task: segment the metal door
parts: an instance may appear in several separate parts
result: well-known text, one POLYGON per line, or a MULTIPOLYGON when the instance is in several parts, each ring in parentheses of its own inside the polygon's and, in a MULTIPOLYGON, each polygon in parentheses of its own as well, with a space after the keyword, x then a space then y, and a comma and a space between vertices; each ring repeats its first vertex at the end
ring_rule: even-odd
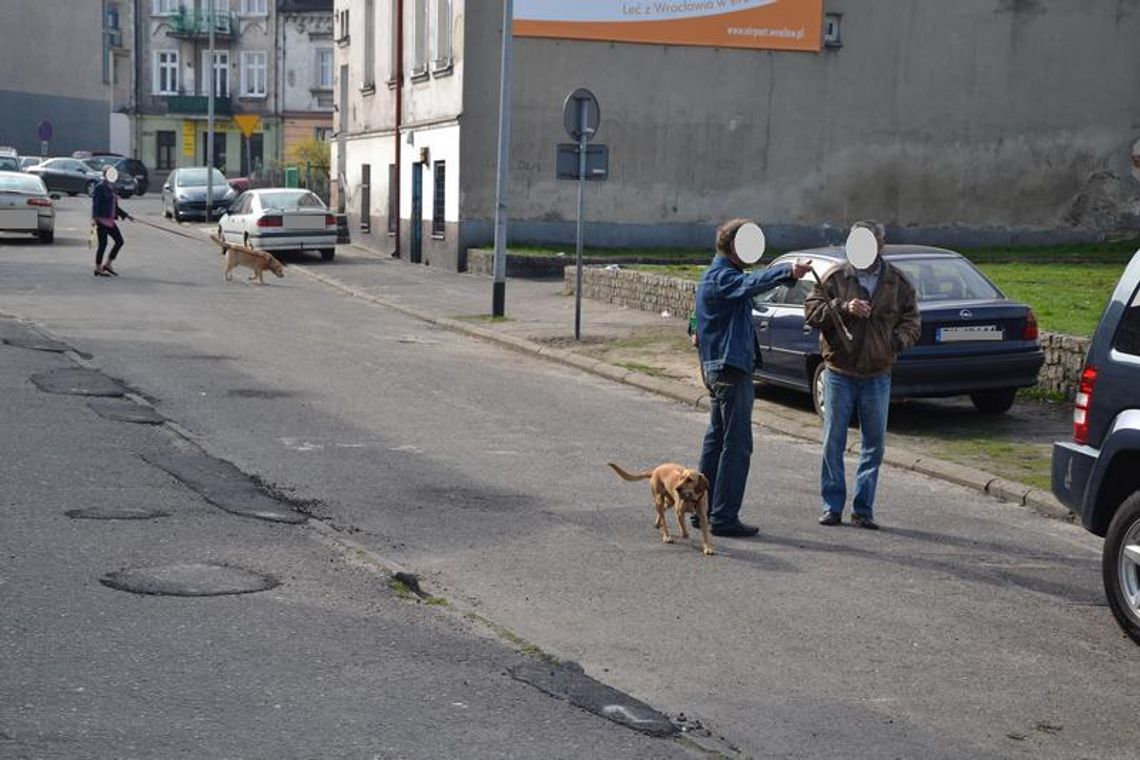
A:
POLYGON ((411 237, 410 262, 419 264, 422 260, 422 246, 423 184, 423 166, 420 162, 413 164, 412 181, 411 237))

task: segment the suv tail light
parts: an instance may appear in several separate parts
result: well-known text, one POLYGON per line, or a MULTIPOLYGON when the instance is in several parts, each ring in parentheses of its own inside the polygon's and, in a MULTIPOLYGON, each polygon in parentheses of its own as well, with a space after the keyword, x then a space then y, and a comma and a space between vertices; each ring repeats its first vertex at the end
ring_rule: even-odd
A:
POLYGON ((1027 313, 1025 325, 1022 338, 1027 341, 1032 340, 1037 340, 1039 336, 1038 324, 1033 310, 1030 308, 1027 313))
POLYGON ((283 218, 280 216, 263 216, 258 219, 256 223, 256 227, 283 227, 283 218))
POLYGON ((330 214, 325 214, 325 223, 326 227, 331 226, 336 226, 336 220, 334 216, 330 214))
POLYGON ((1088 411, 1091 406, 1093 391, 1098 372, 1095 367, 1088 365, 1082 371, 1074 403, 1073 420, 1073 438, 1076 443, 1083 445, 1088 443, 1089 429, 1088 411))

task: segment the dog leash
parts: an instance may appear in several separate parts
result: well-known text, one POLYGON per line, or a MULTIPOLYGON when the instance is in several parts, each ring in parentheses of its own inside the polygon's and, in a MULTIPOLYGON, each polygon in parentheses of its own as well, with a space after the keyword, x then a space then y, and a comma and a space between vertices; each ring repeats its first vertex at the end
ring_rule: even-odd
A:
POLYGON ((201 237, 163 226, 132 216, 127 217, 133 222, 140 223, 146 226, 172 234, 177 235, 200 242, 203 242, 201 237))

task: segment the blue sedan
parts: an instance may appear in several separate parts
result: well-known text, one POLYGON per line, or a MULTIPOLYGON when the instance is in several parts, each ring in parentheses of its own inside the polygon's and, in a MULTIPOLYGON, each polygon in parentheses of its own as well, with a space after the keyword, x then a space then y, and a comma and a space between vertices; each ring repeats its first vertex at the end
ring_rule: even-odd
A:
MULTIPOLYGON (((918 343, 899 356, 892 371, 892 399, 968 395, 981 413, 1002 414, 1012 406, 1018 388, 1033 386, 1045 357, 1039 343, 1036 318, 1030 306, 1010 300, 962 255, 940 248, 909 245, 885 245, 882 255, 905 274, 915 288, 923 328, 918 343)), ((811 393, 818 413, 822 411, 822 364, 818 330, 805 323, 803 305, 815 282, 811 274, 793 285, 785 285, 756 297, 752 314, 757 336, 757 365, 753 379, 811 393)), ((794 251, 777 258, 776 263, 809 257, 820 277, 846 260, 843 246, 794 251)))

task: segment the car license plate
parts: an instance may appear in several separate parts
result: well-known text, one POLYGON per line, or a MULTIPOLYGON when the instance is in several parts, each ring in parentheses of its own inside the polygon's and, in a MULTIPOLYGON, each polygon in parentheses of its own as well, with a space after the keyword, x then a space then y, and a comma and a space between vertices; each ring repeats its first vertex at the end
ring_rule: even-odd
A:
POLYGON ((6 229, 25 230, 35 229, 38 225, 38 212, 34 209, 9 209, 7 210, 0 210, 0 228, 6 229))
POLYGON ((1001 341, 1004 337, 1004 331, 995 325, 976 325, 974 326, 948 327, 938 328, 936 332, 936 342, 940 343, 968 341, 1001 341))
POLYGON ((296 214, 298 215, 286 215, 284 221, 284 228, 289 229, 312 230, 325 230, 325 219, 324 215, 296 214))

